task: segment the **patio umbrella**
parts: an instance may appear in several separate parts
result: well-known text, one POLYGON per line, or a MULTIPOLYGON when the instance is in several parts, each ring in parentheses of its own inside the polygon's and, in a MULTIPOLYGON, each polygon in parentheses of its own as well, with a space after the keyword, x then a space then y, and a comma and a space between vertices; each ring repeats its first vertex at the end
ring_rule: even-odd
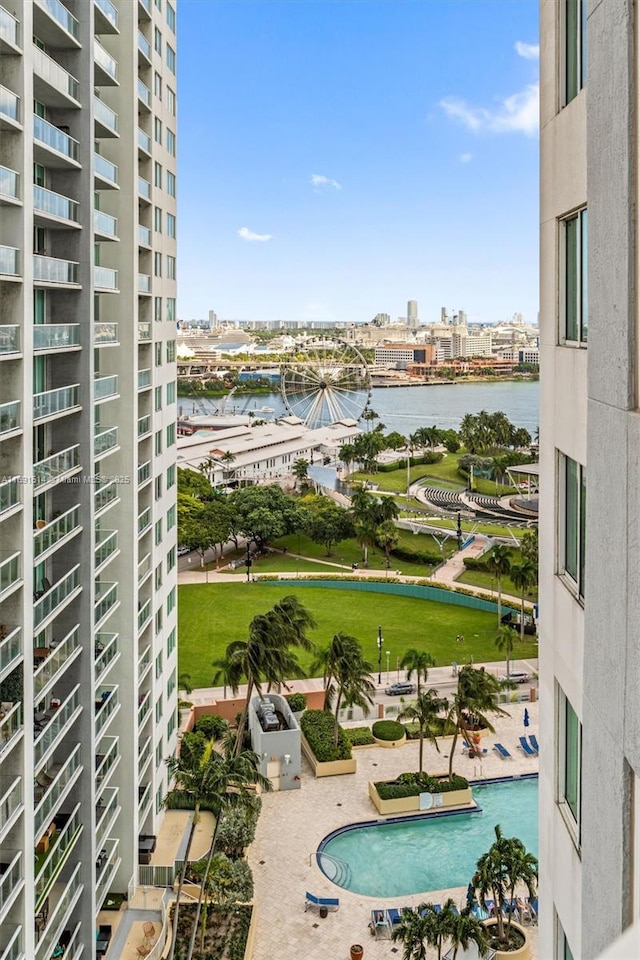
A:
POLYGON ((468 886, 466 896, 467 905, 472 904, 475 900, 475 889, 472 883, 469 883, 468 886))
POLYGON ((526 728, 529 726, 530 720, 528 710, 525 706, 523 718, 524 727, 526 728))

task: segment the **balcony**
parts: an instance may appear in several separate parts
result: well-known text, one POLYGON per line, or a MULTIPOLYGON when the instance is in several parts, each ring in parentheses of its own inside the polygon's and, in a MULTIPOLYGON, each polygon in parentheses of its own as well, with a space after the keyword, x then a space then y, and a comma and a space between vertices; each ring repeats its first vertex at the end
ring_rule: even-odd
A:
POLYGON ((146 389, 150 389, 151 385, 151 369, 144 369, 138 371, 138 391, 146 389))
POLYGON ((32 58, 34 70, 34 96, 48 106, 61 108, 80 107, 78 99, 79 91, 79 81, 37 45, 33 43, 32 50, 32 58))
POLYGON ((35 602, 34 611, 34 628, 38 628, 56 617, 80 592, 82 588, 79 584, 79 574, 80 564, 77 564, 40 598, 35 602))
POLYGON ((118 167, 100 154, 94 152, 94 168, 95 188, 99 190, 102 189, 118 189, 118 167))
MULTIPOLYGON (((43 40, 50 41, 53 45, 57 40, 57 45, 62 45, 61 38, 57 35, 60 29, 76 42, 71 46, 76 47, 79 35, 79 24, 77 19, 72 15, 67 7, 59 0, 35 0, 35 5, 46 12, 51 20, 54 22, 58 30, 52 37, 47 36, 43 36, 43 40)), ((42 29, 38 35, 42 35, 42 29)))
POLYGON ((5 919, 6 913, 11 903, 13 903, 24 884, 22 857, 22 851, 15 853, 4 850, 2 855, 8 862, 0 876, 0 921, 5 919))
POLYGON ((49 915, 45 928, 36 948, 35 960, 48 960, 52 955, 59 938, 66 924, 83 889, 81 878, 82 863, 78 863, 74 869, 68 882, 62 882, 54 886, 50 899, 54 904, 49 915))
POLYGON ((151 189, 152 191, 151 183, 142 177, 138 177, 138 196, 145 201, 151 203, 151 189))
POLYGON ((115 714, 119 708, 118 695, 118 685, 110 685, 106 687, 101 688, 96 692, 95 707, 95 736, 99 737, 103 731, 105 731, 108 723, 115 714))
POLYGON ((138 659, 138 673, 137 677, 139 687, 143 682, 150 670, 153 662, 152 653, 152 646, 150 642, 138 659))
POLYGON ((117 240, 118 236, 117 232, 118 226, 117 218, 110 215, 95 208, 93 214, 93 220, 94 232, 100 239, 117 240))
POLYGON ((151 19, 151 0, 139 0, 139 19, 151 19))
POLYGON ((141 159, 145 159, 151 155, 152 149, 151 137, 139 128, 137 132, 138 151, 144 155, 141 159))
POLYGON ((15 512, 17 508, 22 506, 22 500, 21 491, 23 484, 16 478, 10 478, 0 484, 0 520, 5 519, 3 515, 15 512))
POLYGON ((120 760, 119 745, 119 741, 118 737, 105 737, 101 739, 98 750, 103 751, 96 754, 96 799, 107 785, 109 781, 111 774, 116 768, 120 760))
POLYGON ((95 14, 95 20, 96 32, 103 34, 116 34, 119 32, 118 21, 118 11, 110 0, 94 0, 95 14))
POLYGON ((152 614, 151 601, 149 598, 139 609, 137 617, 138 633, 140 633, 147 627, 151 620, 152 614))
POLYGON ((34 674, 34 699, 39 700, 45 696, 48 688, 60 680, 70 663, 74 661, 82 650, 81 646, 79 626, 75 625, 61 642, 54 647, 48 648, 35 648, 34 653, 34 663, 38 664, 34 674))
POLYGON ((34 482, 34 488, 38 489, 44 486, 52 485, 78 472, 81 468, 79 457, 79 445, 77 444, 62 451, 55 453, 43 460, 33 464, 34 482))
POLYGON ((151 713, 151 696, 149 691, 139 696, 138 719, 138 726, 141 727, 151 713))
POLYGON ((138 538, 149 530, 152 524, 151 517, 151 508, 147 507, 138 515, 138 538))
POLYGON ((138 322, 138 341, 141 342, 147 341, 151 341, 152 337, 151 322, 138 322))
POLYGON ((7 10, 2 6, 0 6, 0 50, 4 53, 14 53, 20 49, 20 28, 19 21, 7 10))
POLYGON ((138 293, 141 294, 151 295, 151 276, 138 273, 138 293))
POLYGON ((9 325, 7 326, 0 326, 0 359, 9 358, 21 353, 20 342, 20 327, 16 325, 9 325))
POLYGON ((68 286, 78 286, 78 266, 77 262, 39 255, 33 255, 33 273, 34 283, 39 286, 43 284, 52 284, 68 286))
POLYGON ((79 228, 79 204, 72 199, 34 184, 33 193, 33 204, 36 215, 35 220, 43 225, 51 225, 51 219, 55 221, 58 226, 62 226, 63 222, 77 229, 79 228))
POLYGON ((140 66, 151 66, 152 54, 151 45, 144 35, 139 30, 138 35, 138 51, 139 55, 138 60, 140 66))
POLYGON ((22 635, 22 628, 19 625, 0 640, 0 680, 9 675, 22 659, 23 654, 22 635))
POLYGON ((51 168, 62 167, 79 167, 79 143, 64 130, 57 127, 38 116, 34 116, 34 160, 45 164, 51 168))
POLYGON ((79 385, 75 384, 35 394, 33 398, 33 420, 38 421, 76 412, 80 409, 79 398, 79 385))
POLYGON ((0 404, 0 438, 21 430, 21 401, 14 401, 9 403, 0 404))
POLYGON ((0 600, 11 593, 20 586, 22 582, 21 565, 21 555, 20 551, 16 551, 0 561, 0 600))
POLYGON ((119 839, 109 839, 105 843, 96 862, 96 908, 100 909, 111 885, 121 861, 118 854, 119 846, 119 839))
POLYGON ((138 758, 139 761, 138 766, 138 777, 141 779, 147 768, 153 754, 152 738, 149 736, 139 749, 138 758))
POLYGON ((22 703, 20 702, 14 704, 0 721, 0 759, 11 751, 22 735, 23 731, 23 716, 22 703))
POLYGON ((35 912, 39 912, 44 900, 68 859, 83 829, 80 813, 81 804, 79 802, 70 815, 58 814, 54 821, 59 830, 54 836, 53 841, 46 854, 36 854, 35 879, 35 912))
POLYGON ((142 80, 138 79, 137 86, 137 92, 139 103, 146 107, 147 111, 151 111, 152 99, 151 91, 142 80))
POLYGON ((119 603, 118 596, 118 582, 101 582, 96 585, 96 598, 94 606, 94 628, 97 630, 119 603))
POLYGON ((100 568, 102 568, 115 554, 119 552, 118 541, 118 530, 114 531, 104 531, 102 539, 97 544, 94 551, 94 556, 95 566, 94 573, 98 573, 100 568))
POLYGON ((151 784, 150 782, 143 786, 139 786, 138 791, 139 798, 138 809, 138 817, 140 826, 144 821, 147 811, 147 807, 151 799, 151 784))
POLYGON ((142 487, 146 484, 151 481, 152 477, 151 470, 151 463, 149 460, 138 466, 137 476, 138 488, 142 487))
POLYGON ((8 203, 12 205, 20 204, 21 200, 20 191, 20 174, 10 168, 0 165, 0 203, 8 203))
POLYGON ((93 268, 93 279, 95 288, 103 291, 118 292, 118 270, 95 265, 93 268))
POLYGON ((96 658, 94 664, 94 672, 96 683, 98 683, 100 677, 105 678, 109 668, 116 662, 119 657, 119 635, 116 633, 96 633, 94 639, 94 651, 96 658))
POLYGON ((6 278, 20 278, 20 253, 19 249, 7 246, 0 245, 0 275, 6 278))
POLYGON ((0 837, 2 837, 8 825, 16 821, 15 815, 23 806, 22 778, 18 777, 14 777, 8 789, 5 789, 3 794, 0 798, 0 837))
POLYGON ((118 427, 113 427, 95 436, 94 441, 94 458, 98 459, 118 449, 118 427))
POLYGON ((94 38, 94 81, 96 86, 118 86, 118 64, 116 60, 96 38, 94 38))
POLYGON ((148 577, 152 571, 152 561, 151 554, 147 553, 143 559, 138 564, 137 572, 138 586, 142 585, 148 577))
POLYGON ((33 346, 34 352, 53 352, 59 350, 67 351, 80 346, 80 324, 75 323, 71 324, 41 324, 33 326, 33 346))
POLYGON ((94 346, 98 347, 116 345, 119 343, 118 336, 118 323, 107 323, 101 322, 94 325, 94 346))
POLYGON ((148 414, 139 418, 137 424, 137 436, 139 440, 151 433, 152 426, 151 415, 148 414))
POLYGON ((59 707, 51 715, 45 714, 46 720, 44 726, 37 735, 34 744, 34 765, 36 770, 43 766, 47 757, 51 755, 59 743, 77 719, 82 709, 80 698, 80 684, 77 684, 59 707))
POLYGON ((151 247, 151 230, 147 227, 140 224, 138 227, 138 241, 139 245, 147 247, 151 247))
POLYGON ((107 481, 97 488, 94 494, 94 508, 96 515, 101 513, 115 503, 119 501, 118 490, 117 484, 113 480, 107 479, 107 481))
POLYGON ((99 803, 96 805, 96 849, 102 849, 105 841, 112 829, 120 810, 118 803, 119 792, 117 787, 105 789, 99 803))
POLYGON ((94 113, 95 133, 96 137, 100 138, 119 137, 119 121, 118 114, 113 110, 102 100, 94 96, 94 113))
MULTIPOLYGON (((67 511, 56 519, 34 532, 34 559, 41 558, 40 563, 47 556, 54 552, 54 549, 62 545, 82 530, 80 519, 80 505, 78 504, 67 511)), ((44 524, 44 521, 37 521, 37 525, 44 524)))
MULTIPOLYGON (((0 960, 24 960, 23 939, 22 933, 23 929, 21 925, 15 925, 6 923, 0 931, 0 960)), ((70 960, 76 960, 76 958, 70 958, 70 960)))
POLYGON ((94 401, 98 402, 116 397, 118 396, 118 375, 108 375, 110 376, 94 377, 94 401))
POLYGON ((21 129, 20 117, 21 115, 21 108, 20 97, 4 86, 0 85, 0 129, 9 130, 17 130, 21 129))

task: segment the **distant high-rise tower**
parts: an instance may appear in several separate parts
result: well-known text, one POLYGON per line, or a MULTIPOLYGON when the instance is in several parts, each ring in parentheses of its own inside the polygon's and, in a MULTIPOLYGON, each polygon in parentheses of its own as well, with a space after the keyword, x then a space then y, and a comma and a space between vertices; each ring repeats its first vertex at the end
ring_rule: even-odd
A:
POLYGON ((217 329, 219 325, 217 315, 214 310, 209 310, 208 317, 210 329, 217 329))
POLYGON ((407 325, 411 328, 417 328, 419 323, 418 318, 418 305, 417 301, 411 300, 407 302, 407 325))

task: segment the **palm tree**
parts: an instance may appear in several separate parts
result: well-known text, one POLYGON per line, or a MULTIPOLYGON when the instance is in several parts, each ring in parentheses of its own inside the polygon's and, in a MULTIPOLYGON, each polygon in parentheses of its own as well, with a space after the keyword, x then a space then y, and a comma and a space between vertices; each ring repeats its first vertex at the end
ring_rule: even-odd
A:
POLYGON ((384 521, 376 528, 375 537, 377 545, 384 550, 387 561, 390 559, 390 553, 398 543, 399 539, 399 534, 394 522, 391 520, 384 521))
POLYGON ((502 624, 495 639, 495 644, 501 652, 504 652, 506 661, 506 671, 507 679, 510 675, 510 662, 514 647, 514 631, 510 626, 502 624))
POLYGON ((437 738, 439 731, 435 725, 435 721, 439 718, 441 711, 446 709, 448 705, 447 700, 438 696, 437 690, 431 688, 425 692, 419 693, 415 702, 405 707, 398 715, 398 720, 408 719, 418 724, 419 740, 419 773, 423 772, 423 744, 425 736, 433 744, 440 753, 437 738))
POLYGON ((493 549, 486 563, 488 571, 496 577, 498 598, 498 627, 501 627, 501 597, 502 577, 508 575, 510 568, 510 553, 507 547, 502 544, 497 544, 493 549))
POLYGON ((400 921, 392 930, 392 937, 394 941, 400 940, 403 944, 402 960, 427 960, 427 937, 432 925, 431 918, 421 914, 421 907, 417 912, 403 910, 400 921))
POLYGON ((184 690, 187 695, 191 694, 193 690, 192 680, 189 673, 184 672, 179 674, 178 681, 178 688, 184 690))
POLYGON ((449 780, 453 780, 453 764, 458 736, 462 735, 465 739, 470 737, 472 723, 488 730, 493 733, 495 730, 489 719, 488 714, 494 714, 498 716, 507 716, 506 712, 498 705, 498 699, 502 686, 495 676, 486 672, 484 668, 476 669, 468 665, 462 668, 458 676, 458 688, 451 701, 445 724, 451 723, 455 728, 449 759, 449 780))
POLYGON ((341 447, 337 458, 344 464, 347 472, 349 471, 349 466, 355 461, 355 450, 353 444, 344 443, 341 447))
POLYGON ((421 679, 426 683, 428 676, 428 668, 436 665, 434 658, 426 651, 410 648, 404 654, 400 664, 401 668, 407 670, 407 680, 411 680, 414 672, 416 676, 417 686, 417 693, 420 694, 421 684, 421 679))
POLYGON ((452 960, 456 960, 459 947, 466 951, 470 943, 475 943, 478 949, 478 955, 483 956, 488 945, 488 940, 486 929, 481 921, 470 913, 464 911, 459 914, 452 913, 449 922, 449 936, 453 950, 452 960))
POLYGON ((237 688, 241 676, 239 675, 237 661, 229 653, 229 646, 228 646, 223 657, 215 659, 211 664, 216 669, 211 682, 213 686, 218 686, 222 684, 224 688, 224 699, 227 700, 227 687, 237 688))
POLYGON ((391 496, 383 496, 376 500, 373 500, 372 511, 376 520, 379 524, 397 519, 399 515, 399 509, 393 497, 391 496))
POLYGON ((294 463, 292 469, 292 473, 296 480, 301 483, 307 479, 308 479, 308 475, 309 461, 303 458, 299 458, 294 463))
POLYGON ((522 841, 517 838, 507 838, 503 836, 500 826, 496 824, 495 829, 496 839, 488 851, 479 858, 471 883, 479 894, 480 903, 485 907, 488 893, 494 901, 497 924, 497 934, 500 945, 508 942, 512 918, 512 911, 508 910, 508 919, 506 926, 503 908, 507 902, 512 900, 517 885, 522 882, 527 888, 531 898, 535 897, 538 863, 536 858, 527 852, 522 841))
POLYGON ((524 643, 525 614, 525 594, 528 589, 536 584, 537 580, 537 567, 533 562, 527 559, 525 559, 518 565, 513 565, 511 569, 511 578, 514 584, 521 592, 520 638, 524 643))
POLYGON ((335 697, 333 713, 335 718, 334 736, 337 747, 339 735, 338 715, 341 705, 362 707, 365 717, 374 701, 375 686, 371 680, 372 664, 363 658, 361 645, 355 637, 342 633, 337 633, 329 646, 321 653, 312 666, 312 674, 322 665, 326 684, 324 709, 330 709, 335 697))

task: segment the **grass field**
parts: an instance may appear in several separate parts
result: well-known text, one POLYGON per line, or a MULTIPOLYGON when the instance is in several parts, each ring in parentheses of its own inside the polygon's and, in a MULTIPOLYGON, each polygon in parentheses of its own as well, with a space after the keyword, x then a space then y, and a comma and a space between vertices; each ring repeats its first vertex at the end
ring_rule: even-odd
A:
MULTIPOLYGON (((496 634, 496 614, 457 606, 417 599, 346 590, 307 588, 291 583, 279 585, 240 582, 231 584, 185 585, 179 587, 179 671, 189 674, 194 686, 210 686, 213 671, 211 661, 222 656, 230 640, 246 638, 249 623, 256 614, 266 612, 283 596, 295 593, 314 615, 319 625, 312 635, 314 642, 321 647, 328 643, 334 633, 340 631, 354 635, 361 641, 366 657, 376 666, 378 656, 376 642, 378 625, 382 626, 385 642, 382 668, 386 667, 386 650, 390 651, 390 664, 395 669, 396 660, 410 647, 428 650, 439 665, 467 662, 472 655, 475 662, 503 659, 494 642, 496 634), (466 638, 464 644, 456 643, 458 633, 466 638)), ((527 638, 524 644, 516 643, 515 657, 537 657, 537 645, 527 638)), ((299 659, 304 669, 308 669, 313 656, 301 652, 299 659)))
MULTIPOLYGON (((462 453, 446 454, 440 463, 411 466, 410 471, 411 484, 421 479, 432 481, 434 486, 438 485, 446 489, 461 490, 465 489, 466 478, 458 471, 458 462, 462 453)), ((373 474, 361 472, 352 473, 349 477, 349 482, 370 482, 378 485, 380 490, 396 493, 406 492, 407 479, 406 468, 389 473, 377 472, 373 474)), ((502 496, 515 492, 515 488, 495 483, 495 481, 474 477, 474 490, 485 495, 496 496, 502 496)))
MULTIPOLYGON (((517 537, 522 537, 523 529, 516 527, 509 528, 504 525, 465 520, 461 520, 461 525, 463 532, 472 533, 481 533, 496 537, 512 537, 514 532, 517 537)), ((453 519, 436 517, 429 515, 428 523, 433 526, 441 527, 442 529, 455 533, 457 525, 453 519)), ((402 518, 407 519, 421 519, 407 514, 402 518)))
MULTIPOLYGON (((456 582, 465 585, 482 587, 486 589, 496 591, 496 581, 488 572, 480 570, 467 570, 456 579, 456 582)), ((512 582, 509 577, 503 577, 501 586, 503 595, 506 594, 519 598, 521 594, 520 590, 512 582)), ((537 589, 533 589, 525 592, 525 599, 534 603, 537 599, 537 589)), ((497 591, 494 598, 497 602, 497 591)))

